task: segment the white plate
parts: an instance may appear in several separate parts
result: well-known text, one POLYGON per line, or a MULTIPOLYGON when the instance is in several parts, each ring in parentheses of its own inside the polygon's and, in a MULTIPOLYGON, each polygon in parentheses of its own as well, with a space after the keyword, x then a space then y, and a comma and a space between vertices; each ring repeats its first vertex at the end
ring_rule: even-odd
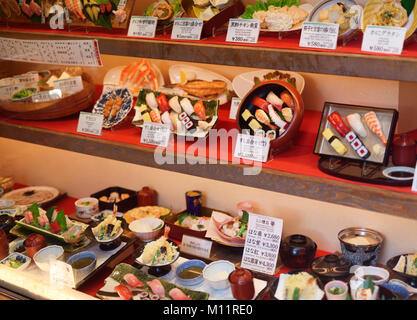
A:
MULTIPOLYGON (((286 300, 285 297, 285 281, 289 276, 290 278, 291 274, 281 274, 279 278, 279 281, 278 286, 276 291, 275 296, 278 300, 286 300)), ((316 292, 316 296, 314 300, 322 300, 322 299, 324 296, 324 291, 323 291, 320 289, 316 292)))
MULTIPOLYGON (((122 70, 127 66, 125 64, 124 66, 120 66, 110 69, 106 74, 103 80, 103 94, 106 89, 106 87, 113 86, 115 87, 113 88, 121 88, 120 84, 119 86, 119 81, 122 70)), ((151 63, 150 65, 154 70, 157 76, 158 80, 159 87, 162 87, 165 83, 164 78, 161 72, 157 66, 151 63)), ((141 88, 128 88, 134 97, 137 97, 137 95, 141 88)), ((147 86, 143 87, 145 88, 152 89, 147 86)))
MULTIPOLYGON (((229 91, 233 91, 233 86, 231 81, 225 77, 217 73, 208 70, 193 66, 189 65, 174 65, 169 68, 168 74, 169 72, 169 79, 171 84, 181 83, 181 71, 185 71, 194 72, 196 75, 196 80, 202 80, 207 81, 220 80, 226 82, 227 86, 226 87, 229 91)), ((228 96, 224 94, 219 96, 219 104, 221 105, 231 100, 228 96)), ((198 96, 194 98, 199 99, 198 96)))
MULTIPOLYGON (((245 73, 238 75, 234 78, 232 83, 233 89, 239 98, 243 99, 246 94, 254 87, 254 77, 258 77, 259 79, 263 79, 263 76, 267 74, 276 70, 271 70, 265 69, 263 70, 258 70, 245 73)), ((296 87, 297 91, 301 94, 304 90, 305 82, 304 78, 298 73, 290 71, 284 71, 278 70, 279 71, 288 74, 296 79, 296 87)))
MULTIPOLYGON (((47 186, 31 186, 33 187, 29 187, 17 189, 9 192, 3 195, 2 199, 5 200, 9 199, 15 201, 16 204, 17 205, 19 205, 15 200, 15 196, 22 193, 32 191, 48 191, 52 193, 51 197, 42 201, 40 201, 36 202, 40 205, 53 200, 59 196, 59 192, 56 188, 47 186)), ((32 205, 34 203, 30 202, 29 202, 22 204, 21 202, 20 205, 32 205)))

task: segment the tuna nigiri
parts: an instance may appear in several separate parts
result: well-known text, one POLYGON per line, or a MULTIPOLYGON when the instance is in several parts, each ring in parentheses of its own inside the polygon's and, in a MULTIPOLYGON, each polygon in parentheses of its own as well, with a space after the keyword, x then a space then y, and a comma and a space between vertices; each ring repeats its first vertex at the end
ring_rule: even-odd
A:
POLYGON ((165 290, 162 284, 158 279, 153 279, 155 280, 149 281, 148 280, 147 285, 151 288, 152 292, 162 298, 166 297, 165 296, 165 290))
POLYGON ((153 109, 150 113, 150 115, 152 122, 161 123, 162 123, 160 113, 158 109, 153 109))
POLYGON ((169 291, 169 295, 175 300, 191 300, 191 298, 190 298, 179 289, 178 288, 174 288, 169 291))
POLYGON ((130 287, 134 288, 139 287, 143 287, 144 285, 144 283, 137 278, 134 274, 130 273, 123 275, 123 278, 130 287))
POLYGON ((206 120, 206 115, 203 101, 199 100, 194 106, 194 111, 195 113, 200 119, 205 120, 206 120))
POLYGON ((387 143, 387 139, 384 135, 383 133, 381 124, 375 113, 375 112, 372 111, 365 114, 364 117, 368 126, 372 132, 373 132, 380 138, 384 145, 388 144, 387 143))
POLYGON ((123 300, 130 300, 133 298, 133 294, 132 293, 128 287, 122 284, 119 285, 114 287, 114 288, 119 295, 123 300))

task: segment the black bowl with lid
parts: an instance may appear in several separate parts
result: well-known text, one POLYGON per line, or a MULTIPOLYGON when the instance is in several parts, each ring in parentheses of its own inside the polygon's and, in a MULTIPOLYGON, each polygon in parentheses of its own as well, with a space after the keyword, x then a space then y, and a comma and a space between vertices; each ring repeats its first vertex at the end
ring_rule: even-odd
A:
POLYGON ((311 264, 311 271, 317 276, 325 283, 334 280, 346 281, 350 274, 350 269, 352 264, 349 260, 334 254, 330 254, 325 256, 319 257, 313 260, 311 264))
POLYGON ((286 237, 283 241, 280 248, 280 255, 281 259, 285 266, 292 268, 303 269, 309 267, 313 259, 314 259, 317 248, 316 244, 313 240, 306 236, 300 234, 297 234, 286 237))

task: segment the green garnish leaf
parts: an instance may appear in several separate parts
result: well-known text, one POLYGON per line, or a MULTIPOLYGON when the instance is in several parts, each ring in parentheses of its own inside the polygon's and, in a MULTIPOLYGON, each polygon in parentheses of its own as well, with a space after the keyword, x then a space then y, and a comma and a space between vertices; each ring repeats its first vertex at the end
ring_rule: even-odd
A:
POLYGON ((414 8, 415 4, 415 0, 401 0, 401 4, 406 10, 409 17, 412 12, 414 8))
POLYGON ((51 207, 47 210, 46 215, 48 219, 51 223, 52 220, 52 217, 54 212, 56 208, 54 205, 53 207, 51 207))
POLYGON ((247 225, 249 218, 249 214, 246 210, 242 210, 242 217, 241 219, 242 223, 246 223, 247 225))
POLYGON ((63 232, 68 230, 66 218, 63 210, 59 211, 55 220, 58 224, 63 232))
POLYGON ((243 223, 241 225, 238 233, 237 236, 242 236, 245 231, 246 231, 247 227, 247 225, 243 223))
POLYGON ((414 265, 417 269, 417 257, 414 261, 414 265))
POLYGON ((39 215, 40 217, 39 209, 39 205, 36 203, 34 203, 27 209, 32 212, 33 220, 34 220, 34 224, 38 226, 39 225, 38 220, 39 215))
POLYGON ((159 224, 158 226, 152 229, 152 231, 158 230, 162 225, 163 224, 159 224))
POLYGON ((197 227, 199 229, 203 229, 204 227, 204 225, 198 224, 197 227))
POLYGON ((291 300, 299 300, 300 288, 297 287, 297 289, 296 287, 293 293, 293 299, 291 300))
POLYGON ((371 278, 371 277, 368 276, 364 282, 363 285, 363 289, 371 289, 372 294, 373 293, 375 288, 374 284, 371 278))

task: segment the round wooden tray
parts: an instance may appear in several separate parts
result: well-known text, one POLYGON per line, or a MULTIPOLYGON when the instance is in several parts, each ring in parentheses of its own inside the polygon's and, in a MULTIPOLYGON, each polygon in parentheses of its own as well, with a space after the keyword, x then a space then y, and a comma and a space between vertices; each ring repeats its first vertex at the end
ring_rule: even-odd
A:
POLYGON ((0 100, 0 114, 10 118, 22 120, 47 120, 65 117, 86 109, 94 104, 95 100, 95 87, 91 79, 87 74, 82 74, 84 89, 79 92, 61 99, 47 102, 34 103, 24 102, 9 102, 11 101, 0 100))

